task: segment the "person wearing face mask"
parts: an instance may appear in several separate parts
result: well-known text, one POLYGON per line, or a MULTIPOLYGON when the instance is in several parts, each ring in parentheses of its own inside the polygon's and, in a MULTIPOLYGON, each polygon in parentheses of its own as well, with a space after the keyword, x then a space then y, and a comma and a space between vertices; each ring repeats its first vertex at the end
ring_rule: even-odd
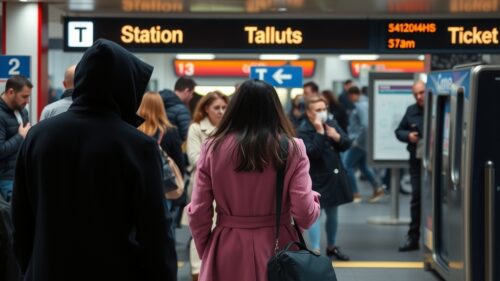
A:
MULTIPOLYGON (((351 141, 345 132, 341 129, 336 120, 330 117, 327 110, 328 104, 324 98, 320 97, 317 97, 306 100, 306 116, 298 130, 298 137, 302 139, 306 147, 307 154, 310 162, 310 168, 309 172, 312 180, 312 186, 313 190, 321 194, 320 201, 321 209, 326 213, 326 224, 327 242, 326 255, 339 260, 349 260, 349 257, 340 251, 336 244, 336 237, 338 221, 338 206, 353 201, 352 190, 347 180, 345 171, 340 158, 340 153, 348 149, 351 145, 351 141)), ((320 252, 320 246, 321 220, 320 218, 309 228, 309 235, 312 249, 317 252, 320 252)))
MULTIPOLYGON (((228 102, 227 96, 218 91, 213 91, 204 96, 197 105, 193 115, 193 123, 190 125, 187 138, 187 155, 192 167, 190 182, 190 186, 188 188, 188 201, 191 197, 192 191, 194 185, 196 165, 201 151, 202 144, 217 127, 223 116, 227 106, 228 102)), ((191 272, 193 280, 197 280, 200 271, 201 263, 193 243, 190 243, 190 258, 191 272)))

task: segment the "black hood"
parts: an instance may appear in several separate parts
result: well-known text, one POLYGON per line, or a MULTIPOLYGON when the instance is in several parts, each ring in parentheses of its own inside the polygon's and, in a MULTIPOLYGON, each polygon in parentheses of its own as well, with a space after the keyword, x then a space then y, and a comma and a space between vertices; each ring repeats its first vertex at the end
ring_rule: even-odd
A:
POLYGON ((77 66, 75 72, 73 98, 74 102, 72 108, 76 109, 81 108, 92 108, 108 110, 119 114, 124 121, 136 127, 141 119, 136 114, 137 111, 153 70, 153 67, 143 62, 125 49, 117 44, 108 40, 102 39, 97 39, 91 47, 87 49, 77 66))

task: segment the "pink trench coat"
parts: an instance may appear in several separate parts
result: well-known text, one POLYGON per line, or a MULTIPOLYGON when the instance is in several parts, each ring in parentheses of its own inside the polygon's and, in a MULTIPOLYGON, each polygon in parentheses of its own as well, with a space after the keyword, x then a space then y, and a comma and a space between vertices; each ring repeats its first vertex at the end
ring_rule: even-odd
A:
MULTIPOLYGON (((199 281, 267 281, 267 263, 274 251, 275 193, 276 172, 271 166, 262 172, 235 172, 236 162, 228 153, 235 141, 229 137, 215 153, 207 152, 207 145, 203 146, 197 167, 196 183, 191 202, 188 206, 189 224, 198 253, 202 260, 199 281), (212 231, 213 199, 216 203, 217 220, 216 226, 212 231)), ((309 228, 320 214, 318 195, 311 188, 311 179, 309 175, 309 164, 303 140, 295 139, 299 149, 298 154, 290 155, 292 146, 290 146, 284 180, 282 225, 280 231, 280 248, 293 240, 298 240, 297 235, 290 223, 291 216, 301 228, 309 228)))

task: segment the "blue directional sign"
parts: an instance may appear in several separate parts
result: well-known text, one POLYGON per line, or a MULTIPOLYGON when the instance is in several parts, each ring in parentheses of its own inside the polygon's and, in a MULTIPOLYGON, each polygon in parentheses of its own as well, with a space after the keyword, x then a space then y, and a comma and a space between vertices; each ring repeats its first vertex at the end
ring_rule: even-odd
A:
POLYGON ((277 87, 290 88, 299 88, 303 86, 303 72, 301 67, 292 66, 272 67, 266 67, 254 66, 250 68, 250 78, 255 79, 262 80, 272 85, 277 87))
POLYGON ((30 56, 10 56, 0 56, 0 80, 6 80, 14 75, 22 75, 30 79, 30 56))

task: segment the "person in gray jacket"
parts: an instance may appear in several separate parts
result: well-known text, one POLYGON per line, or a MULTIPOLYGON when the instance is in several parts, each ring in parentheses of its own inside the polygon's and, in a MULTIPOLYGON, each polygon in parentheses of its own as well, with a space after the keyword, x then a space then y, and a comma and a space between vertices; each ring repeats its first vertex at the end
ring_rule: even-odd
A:
POLYGON ((43 109, 41 114, 40 121, 67 111, 70 106, 73 102, 72 96, 74 85, 74 76, 76 65, 72 65, 65 70, 63 85, 65 89, 61 97, 61 99, 55 102, 48 105, 43 109))
POLYGON ((367 200, 372 203, 377 201, 384 195, 384 191, 376 177, 372 169, 368 166, 367 159, 367 146, 366 142, 368 122, 368 102, 367 98, 361 96, 361 92, 358 87, 355 86, 348 89, 348 97, 355 107, 350 116, 349 120, 348 133, 353 141, 352 147, 346 152, 345 163, 347 173, 354 195, 354 202, 358 204, 361 200, 361 198, 357 185, 355 174, 357 167, 365 175, 372 186, 373 190, 373 195, 367 200))
POLYGON ((33 86, 31 82, 25 77, 20 75, 16 75, 9 78, 6 83, 5 90, 1 95, 0 100, 0 193, 5 201, 10 202, 13 186, 14 170, 18 151, 27 133, 31 127, 28 121, 28 112, 25 108, 29 100, 33 86))

